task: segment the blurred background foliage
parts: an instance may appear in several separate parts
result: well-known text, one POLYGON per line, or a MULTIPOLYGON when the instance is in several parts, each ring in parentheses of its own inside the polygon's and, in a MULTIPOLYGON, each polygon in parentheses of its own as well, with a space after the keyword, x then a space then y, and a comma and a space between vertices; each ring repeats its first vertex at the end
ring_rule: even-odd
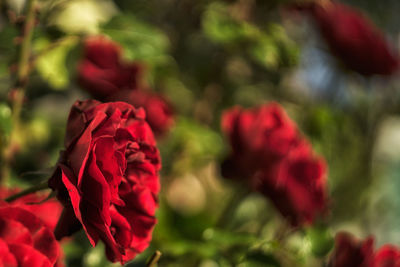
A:
MULTIPOLYGON (((127 266, 142 266, 156 248, 163 252, 159 266, 320 266, 320 256, 326 255, 332 247, 332 236, 338 229, 350 231, 361 236, 375 234, 378 243, 400 244, 400 167, 400 116, 399 81, 395 79, 365 78, 346 71, 332 58, 311 24, 305 20, 293 20, 279 7, 291 1, 221 0, 39 0, 38 22, 34 32, 33 47, 35 68, 27 90, 17 156, 11 167, 11 185, 24 186, 44 178, 56 161, 63 141, 66 119, 71 105, 75 100, 89 98, 76 84, 76 65, 80 58, 82 37, 92 34, 105 34, 123 46, 125 59, 144 62, 148 74, 145 81, 156 91, 165 94, 173 104, 177 114, 176 125, 169 134, 159 141, 163 161, 162 190, 158 220, 151 247, 127 266), (277 236, 284 230, 284 222, 269 203, 259 195, 243 192, 242 186, 222 179, 217 165, 229 149, 220 132, 219 124, 221 111, 234 105, 254 106, 268 101, 279 101, 329 164, 329 187, 332 200, 329 221, 297 233, 282 243, 277 236), (225 210, 233 200, 237 205, 235 210, 225 210), (226 211, 231 216, 223 221, 226 211)), ((25 0, 1 0, 0 28, 0 147, 5 144, 13 127, 8 93, 11 86, 9 72, 15 70, 18 22, 9 22, 7 11, 11 10, 17 17, 21 12, 25 0)), ((400 3, 396 1, 350 0, 344 2, 360 8, 387 34, 387 38, 398 48, 400 3)), ((103 246, 92 248, 82 234, 64 245, 68 266, 113 266, 106 261, 103 246)))

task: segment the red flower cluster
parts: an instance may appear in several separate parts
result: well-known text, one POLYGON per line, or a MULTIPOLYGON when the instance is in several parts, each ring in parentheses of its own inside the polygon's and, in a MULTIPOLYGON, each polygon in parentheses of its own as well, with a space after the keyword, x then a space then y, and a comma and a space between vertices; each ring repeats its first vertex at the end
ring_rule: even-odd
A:
POLYGON ((64 205, 64 211, 56 228, 55 233, 58 238, 71 234, 82 225, 92 245, 95 246, 100 238, 105 244, 107 257, 110 261, 123 263, 134 258, 136 254, 146 249, 150 241, 153 228, 156 222, 155 211, 158 206, 157 194, 160 188, 158 172, 161 166, 159 153, 151 130, 144 118, 144 110, 136 109, 124 102, 101 103, 93 100, 74 103, 68 119, 65 144, 65 149, 60 158, 57 170, 49 181, 50 187, 57 191, 57 196, 64 205))
POLYGON ((322 36, 325 40, 333 54, 340 59, 340 60, 347 68, 366 76, 376 75, 390 75, 397 71, 399 66, 399 59, 387 42, 380 31, 367 19, 358 11, 346 5, 334 2, 326 1, 327 2, 319 1, 311 3, 299 4, 295 6, 295 9, 307 12, 315 21, 322 36))
POLYGON ((382 246, 377 252, 374 252, 373 243, 373 238, 368 238, 364 241, 360 241, 356 239, 350 234, 343 232, 336 234, 335 245, 335 249, 332 254, 328 267, 341 267, 345 266, 360 267, 400 267, 400 250, 393 246, 389 245, 382 246))
POLYGON ((95 99, 106 102, 113 101, 124 101, 138 108, 143 107, 146 112, 146 119, 155 134, 161 135, 167 132, 173 124, 173 110, 170 104, 163 97, 156 94, 152 94, 145 90, 142 79, 143 71, 143 66, 136 62, 124 62, 121 57, 122 48, 107 38, 100 36, 88 38, 85 42, 83 58, 78 67, 78 80, 82 88, 88 91, 95 99))
POLYGON ((10 205, 4 202, 0 202, 0 265, 10 267, 28 267, 35 266, 48 267, 57 266, 57 261, 60 254, 60 248, 50 228, 45 225, 41 219, 26 209, 18 205, 10 205))
POLYGON ((316 216, 324 211, 326 206, 326 165, 323 159, 315 156, 310 145, 299 133, 295 125, 278 104, 269 104, 256 108, 245 110, 239 107, 232 108, 224 113, 222 117, 222 130, 228 137, 232 147, 233 153, 222 165, 222 173, 224 177, 244 180, 250 184, 254 189, 262 193, 270 199, 281 213, 293 225, 313 222, 316 216))

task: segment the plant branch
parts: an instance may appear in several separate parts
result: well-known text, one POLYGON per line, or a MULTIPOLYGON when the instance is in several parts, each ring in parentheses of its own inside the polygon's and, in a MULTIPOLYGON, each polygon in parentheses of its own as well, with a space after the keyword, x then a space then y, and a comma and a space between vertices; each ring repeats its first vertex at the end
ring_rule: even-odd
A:
POLYGON ((20 198, 35 192, 47 189, 49 189, 48 185, 48 181, 47 180, 35 185, 20 192, 5 199, 6 202, 11 202, 16 200, 20 198))
POLYGON ((17 69, 15 85, 11 92, 12 92, 12 119, 13 125, 8 144, 7 145, 2 152, 2 161, 0 173, 0 181, 2 182, 9 178, 9 166, 15 153, 18 148, 18 133, 20 129, 20 116, 25 95, 24 91, 27 83, 30 70, 29 63, 31 52, 31 46, 34 26, 35 24, 35 8, 36 0, 28 0, 26 6, 26 11, 25 22, 22 30, 21 43, 19 49, 18 67, 17 69))
POLYGON ((159 260, 162 254, 160 251, 156 250, 152 256, 151 256, 146 265, 146 267, 156 267, 159 260))

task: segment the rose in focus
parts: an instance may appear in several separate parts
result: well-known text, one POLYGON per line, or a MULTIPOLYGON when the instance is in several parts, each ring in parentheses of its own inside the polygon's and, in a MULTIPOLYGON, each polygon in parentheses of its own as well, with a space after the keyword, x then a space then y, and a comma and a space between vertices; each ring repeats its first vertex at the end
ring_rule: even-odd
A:
POLYGON ((113 101, 123 101, 128 103, 132 105, 137 108, 143 107, 146 112, 146 121, 150 126, 156 136, 161 136, 167 132, 171 128, 174 123, 174 112, 172 107, 166 99, 160 95, 153 93, 145 91, 139 90, 123 90, 111 96, 110 96, 108 100, 113 101))
POLYGON ((71 234, 82 226, 91 244, 95 246, 99 239, 105 243, 107 256, 110 261, 123 263, 132 259, 146 248, 151 240, 151 236, 156 220, 154 216, 158 203, 157 197, 160 187, 158 172, 161 166, 159 153, 151 130, 145 119, 145 112, 141 109, 137 109, 124 102, 101 103, 94 100, 78 101, 73 105, 68 119, 65 143, 65 150, 61 154, 56 171, 49 181, 49 186, 57 192, 57 196, 64 205, 64 210, 55 232, 57 239, 71 234))
POLYGON ((300 134, 295 124, 278 104, 274 103, 246 110, 240 107, 235 107, 225 112, 222 117, 222 129, 228 138, 233 151, 223 163, 221 170, 224 177, 243 181, 256 191, 260 192, 270 199, 283 216, 294 226, 313 222, 316 217, 324 213, 327 205, 326 178, 327 167, 323 159, 315 156, 309 143, 300 134))

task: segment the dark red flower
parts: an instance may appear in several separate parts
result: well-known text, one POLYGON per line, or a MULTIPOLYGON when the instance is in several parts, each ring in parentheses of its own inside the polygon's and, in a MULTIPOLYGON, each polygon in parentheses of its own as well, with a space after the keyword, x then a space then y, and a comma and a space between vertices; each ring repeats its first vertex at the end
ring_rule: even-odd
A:
POLYGON ((374 267, 400 267, 400 250, 397 248, 391 245, 385 245, 378 250, 375 255, 375 263, 374 267))
POLYGON ((65 207, 56 230, 56 237, 60 238, 77 230, 81 224, 94 247, 100 238, 106 245, 106 253, 109 260, 113 262, 118 261, 122 263, 132 259, 149 245, 153 228, 156 222, 155 211, 158 206, 157 194, 160 188, 158 172, 161 166, 159 153, 151 130, 144 118, 144 111, 123 102, 101 103, 94 100, 78 101, 73 105, 68 119, 65 143, 65 149, 62 153, 55 173, 49 182, 50 187, 57 191, 59 199, 63 202, 65 207))
POLYGON ((303 141, 291 150, 286 157, 274 166, 262 169, 256 175, 255 188, 260 192, 269 198, 284 217, 294 226, 299 225, 312 223, 318 215, 322 215, 325 211, 327 202, 326 189, 326 176, 327 168, 325 162, 322 158, 314 156, 310 146, 304 139, 303 141))
POLYGON ((141 107, 145 110, 146 114, 146 120, 150 126, 156 136, 161 136, 168 132, 174 123, 174 112, 172 107, 168 101, 162 96, 158 94, 152 93, 147 91, 137 90, 123 90, 107 98, 110 101, 123 101, 128 103, 132 105, 137 108, 141 107))
POLYGON ((228 136, 232 149, 231 155, 223 162, 221 170, 224 177, 243 181, 250 185, 253 189, 262 193, 270 199, 281 213, 293 225, 313 222, 317 215, 324 212, 327 200, 326 193, 326 165, 323 159, 315 156, 309 144, 299 133, 295 124, 278 104, 273 103, 256 108, 245 110, 239 107, 232 108, 224 113, 222 117, 222 130, 228 136))
POLYGON ((120 90, 129 88, 132 89, 138 88, 141 82, 142 66, 136 62, 126 62, 121 59, 121 49, 117 44, 103 36, 89 37, 84 44, 83 58, 78 66, 78 81, 81 86, 97 99, 103 101, 106 97, 119 91, 120 90))
MULTIPOLYGON (((55 228, 61 214, 63 208, 60 202, 53 198, 46 200, 44 200, 48 197, 44 194, 37 193, 33 193, 17 199, 12 202, 13 205, 17 205, 33 213, 38 217, 39 217, 53 232, 55 228)), ((21 191, 20 189, 16 188, 12 189, 6 188, 0 188, 0 198, 4 199, 21 191)))
POLYGON ((227 136, 230 142, 232 149, 232 156, 228 158, 222 171, 226 173, 225 177, 234 178, 236 175, 240 179, 253 174, 255 169, 257 169, 261 166, 272 165, 283 158, 292 148, 296 144, 298 134, 295 125, 282 108, 277 104, 273 103, 268 105, 264 105, 259 107, 246 110, 238 106, 225 111, 222 116, 221 126, 222 130, 227 136))
POLYGON ((394 73, 399 68, 399 60, 394 51, 386 41, 383 35, 363 14, 351 7, 339 3, 328 1, 321 1, 314 3, 298 4, 295 8, 308 12, 315 21, 322 36, 332 52, 346 67, 363 75, 369 76, 372 75, 389 75, 394 73))
POLYGON ((342 267, 346 266, 359 267, 374 267, 374 259, 373 242, 373 238, 368 238, 364 241, 360 241, 353 237, 350 233, 341 232, 336 235, 335 242, 335 248, 332 254, 328 267, 342 267))
POLYGON ((29 267, 33 266, 50 267, 55 265, 60 253, 59 245, 55 239, 52 232, 36 215, 17 205, 10 205, 1 201, 0 206, 0 265, 10 267, 29 267))

